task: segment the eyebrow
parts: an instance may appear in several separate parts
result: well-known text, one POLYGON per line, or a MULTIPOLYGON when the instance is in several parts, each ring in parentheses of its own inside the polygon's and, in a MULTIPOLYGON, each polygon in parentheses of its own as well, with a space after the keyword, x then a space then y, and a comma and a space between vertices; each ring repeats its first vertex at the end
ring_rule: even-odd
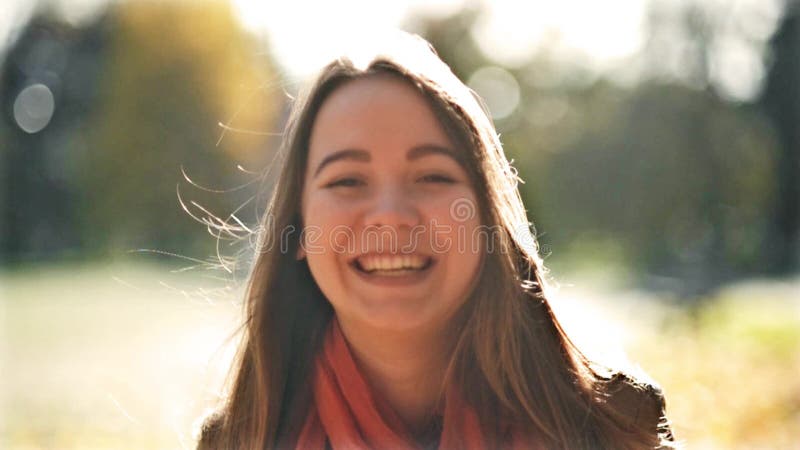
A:
POLYGON ((362 162, 369 162, 371 158, 370 154, 364 150, 352 149, 344 149, 332 153, 326 156, 319 164, 313 176, 316 177, 324 167, 336 161, 343 160, 348 160, 346 159, 362 162))
POLYGON ((429 155, 440 154, 447 156, 460 163, 460 161, 456 154, 452 149, 434 144, 427 144, 425 145, 417 146, 413 148, 407 153, 406 158, 409 162, 429 155))
MULTIPOLYGON (((332 153, 326 156, 318 165, 314 173, 314 178, 321 172, 324 167, 336 161, 345 160, 351 160, 359 162, 367 162, 371 161, 371 157, 368 151, 357 149, 344 149, 332 153)), ((440 154, 451 158, 461 165, 462 163, 453 150, 446 147, 433 144, 423 144, 425 145, 416 146, 409 150, 406 155, 407 161, 413 161, 431 155, 440 154)))

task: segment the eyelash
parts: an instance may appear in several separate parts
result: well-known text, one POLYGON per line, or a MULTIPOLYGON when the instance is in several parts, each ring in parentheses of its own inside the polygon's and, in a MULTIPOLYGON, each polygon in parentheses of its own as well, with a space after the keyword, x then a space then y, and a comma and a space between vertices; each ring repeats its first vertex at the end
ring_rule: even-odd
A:
POLYGON ((344 178, 339 180, 334 181, 325 185, 326 188, 341 187, 356 187, 364 183, 360 180, 353 178, 344 178))
POLYGON ((432 182, 437 183, 451 184, 455 182, 455 180, 445 175, 435 174, 429 174, 431 175, 426 175, 420 178, 420 180, 427 180, 432 182))
MULTIPOLYGON (((357 187, 364 184, 364 182, 355 178, 343 178, 327 184, 323 187, 329 188, 340 187, 357 187)), ((421 176, 418 180, 428 182, 446 184, 450 184, 455 183, 455 180, 448 176, 437 174, 421 176)))

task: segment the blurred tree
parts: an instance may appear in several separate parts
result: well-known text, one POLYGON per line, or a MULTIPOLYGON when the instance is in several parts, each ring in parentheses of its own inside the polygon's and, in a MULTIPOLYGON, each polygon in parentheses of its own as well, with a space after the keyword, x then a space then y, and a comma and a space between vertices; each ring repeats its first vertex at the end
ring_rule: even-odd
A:
POLYGON ((800 2, 795 0, 786 2, 786 10, 779 28, 771 40, 772 60, 766 86, 761 100, 775 127, 780 145, 774 168, 776 177, 776 194, 772 206, 769 240, 767 244, 767 261, 770 269, 777 274, 785 274, 797 271, 800 264, 800 83, 800 2))
MULTIPOLYGON (((90 122, 91 164, 84 189, 83 230, 90 236, 97 236, 97 248, 128 249, 142 247, 182 252, 199 242, 202 227, 195 224, 179 206, 175 186, 182 181, 180 167, 198 184, 220 191, 240 183, 235 167, 239 162, 247 166, 258 161, 265 152, 263 132, 270 131, 275 113, 274 92, 261 89, 269 83, 271 65, 265 55, 257 55, 251 42, 242 34, 228 5, 220 2, 131 2, 117 5, 111 16, 114 31, 110 45, 106 72, 99 87, 103 97, 90 122), (252 130, 256 133, 230 132, 216 145, 223 131, 216 125, 223 121, 234 128, 252 130)), ((225 196, 205 194, 201 203, 211 211, 224 216, 236 207, 231 198, 241 201, 242 195, 225 196)), ((187 198, 183 200, 197 213, 187 198)))
MULTIPOLYGON (((760 272, 760 247, 766 231, 763 219, 769 201, 774 143, 764 119, 750 105, 729 101, 719 93, 709 68, 714 30, 698 9, 689 8, 671 18, 684 29, 692 51, 682 53, 692 71, 684 78, 667 76, 655 69, 645 71, 645 80, 631 87, 621 87, 551 55, 546 46, 531 55, 523 65, 500 68, 512 77, 519 89, 519 103, 511 114, 495 119, 507 152, 526 182, 521 188, 523 198, 538 229, 546 254, 551 247, 556 258, 566 258, 570 266, 619 264, 639 274, 648 285, 670 289, 682 296, 696 297, 741 274, 760 272)), ((457 75, 469 81, 482 68, 499 66, 488 54, 481 54, 472 30, 481 10, 466 9, 449 18, 415 18, 411 27, 430 40, 457 75)), ((669 47, 648 47, 641 59, 645 66, 666 60, 648 52, 672 52, 669 47)), ((492 104, 492 96, 504 96, 503 90, 474 88, 492 104)), ((651 27, 651 33, 665 33, 676 28, 659 23, 651 27)), ((654 36, 649 42, 669 42, 669 36, 654 36)))
POLYGON ((73 236, 70 247, 80 253, 111 254, 138 248, 208 255, 214 242, 180 207, 175 186, 181 183, 184 202, 196 215, 207 216, 192 200, 224 218, 252 195, 252 189, 223 194, 193 187, 182 175, 181 167, 196 184, 214 190, 226 190, 257 177, 237 171, 237 164, 256 171, 269 157, 269 133, 283 100, 276 88, 276 76, 268 53, 259 53, 254 40, 242 32, 228 4, 220 1, 185 2, 114 2, 106 13, 87 30, 75 29, 68 40, 60 30, 68 28, 51 21, 44 25, 30 25, 50 39, 21 40, 11 52, 5 71, 16 75, 4 79, 5 118, 12 117, 9 135, 22 136, 9 141, 6 159, 11 170, 5 181, 14 205, 5 209, 9 222, 2 252, 37 258, 63 256, 59 247, 42 240, 40 227, 31 227, 40 222, 60 236, 73 236), (41 78, 56 95, 56 114, 50 126, 29 136, 13 123, 13 98, 41 78), (56 172, 70 188, 61 191, 40 180, 35 173, 49 170, 56 172), (33 63, 43 66, 35 77, 28 70, 33 63), (70 126, 56 126, 63 116, 70 126), (61 77, 54 81, 45 78, 54 74, 61 77), (90 42, 82 47, 71 42, 90 42))
POLYGON ((771 263, 764 264, 764 259, 774 260, 775 255, 764 255, 764 248, 772 236, 767 223, 772 195, 773 163, 778 147, 767 120, 752 101, 758 91, 763 64, 762 60, 769 29, 769 8, 757 2, 714 4, 690 0, 681 4, 653 3, 648 23, 649 37, 644 53, 645 70, 649 77, 659 83, 679 83, 695 91, 697 100, 686 109, 687 120, 681 129, 690 140, 696 156, 693 169, 704 176, 703 187, 694 191, 704 199, 694 215, 705 223, 708 231, 704 251, 695 248, 693 261, 681 268, 697 280, 699 293, 743 274, 763 274, 769 272, 771 263))
POLYGON ((100 63, 109 31, 101 21, 85 29, 74 28, 61 22, 46 12, 28 24, 7 56, 0 72, 0 97, 3 109, 3 119, 0 123, 0 261, 15 261, 44 258, 50 255, 75 255, 82 246, 81 233, 78 227, 80 183, 86 156, 85 127, 83 123, 97 99, 95 86, 100 75, 100 63))
POLYGON ((728 104, 713 95, 674 84, 646 83, 628 92, 601 83, 592 87, 590 101, 581 107, 585 115, 592 117, 584 122, 579 140, 559 151, 552 161, 547 176, 558 177, 548 187, 548 206, 562 214, 559 219, 571 229, 577 239, 575 251, 593 250, 586 240, 610 238, 621 247, 628 263, 646 277, 647 284, 668 288, 688 297, 700 295, 742 273, 758 272, 759 247, 764 231, 762 218, 769 194, 771 141, 763 123, 756 114, 728 104), (563 201, 572 206, 559 206, 563 201))

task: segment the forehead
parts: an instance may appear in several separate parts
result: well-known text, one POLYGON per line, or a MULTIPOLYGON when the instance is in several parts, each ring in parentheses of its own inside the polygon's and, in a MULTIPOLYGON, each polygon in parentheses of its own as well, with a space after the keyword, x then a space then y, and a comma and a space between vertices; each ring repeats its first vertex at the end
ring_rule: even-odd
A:
POLYGON ((321 152, 325 153, 351 147, 371 151, 380 149, 362 147, 397 147, 430 144, 450 146, 450 140, 424 95, 408 81, 396 75, 386 74, 378 74, 350 81, 334 90, 322 104, 313 125, 309 143, 312 160, 321 152))

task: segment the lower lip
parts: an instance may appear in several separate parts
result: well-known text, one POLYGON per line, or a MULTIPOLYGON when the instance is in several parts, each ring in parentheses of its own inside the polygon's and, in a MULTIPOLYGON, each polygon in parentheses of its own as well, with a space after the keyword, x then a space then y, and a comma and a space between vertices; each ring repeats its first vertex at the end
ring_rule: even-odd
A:
POLYGON ((432 261, 424 270, 416 271, 407 271, 401 274, 397 274, 385 275, 377 273, 367 273, 350 264, 350 268, 363 280, 369 283, 382 286, 407 286, 416 284, 421 282, 428 278, 436 262, 432 261))

